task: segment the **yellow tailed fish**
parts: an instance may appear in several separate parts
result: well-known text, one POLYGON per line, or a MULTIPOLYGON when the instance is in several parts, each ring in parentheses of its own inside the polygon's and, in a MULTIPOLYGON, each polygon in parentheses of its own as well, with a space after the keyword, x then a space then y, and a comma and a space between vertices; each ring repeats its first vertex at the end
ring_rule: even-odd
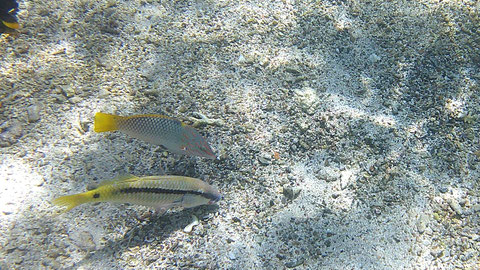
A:
POLYGON ((17 11, 18 13, 18 3, 14 0, 1 0, 0 3, 0 20, 2 24, 9 28, 14 29, 18 29, 20 26, 17 21, 16 16, 17 11))
POLYGON ((148 176, 142 177, 128 176, 118 179, 105 182, 101 184, 95 189, 82 193, 60 197, 53 200, 53 204, 67 208, 63 211, 66 212, 79 205, 92 202, 103 202, 130 203, 153 207, 161 214, 162 214, 172 207, 179 206, 184 208, 188 208, 206 204, 212 204, 217 202, 223 197, 216 188, 199 179, 181 176, 173 176, 164 175, 160 176, 148 176))
POLYGON ((214 159, 216 158, 212 150, 207 142, 197 130, 175 119, 161 115, 150 114, 146 115, 120 116, 98 112, 95 116, 94 123, 94 132, 120 131, 134 137, 153 144, 162 145, 173 153, 186 155, 197 156, 214 159))

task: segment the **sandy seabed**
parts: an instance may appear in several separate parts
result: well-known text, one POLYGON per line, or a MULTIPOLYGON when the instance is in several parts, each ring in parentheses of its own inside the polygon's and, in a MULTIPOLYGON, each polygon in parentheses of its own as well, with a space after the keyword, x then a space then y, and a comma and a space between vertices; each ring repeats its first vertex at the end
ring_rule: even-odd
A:
POLYGON ((480 55, 480 4, 475 1, 380 1, 206 0, 188 1, 118 0, 19 1, 21 30, 0 36, 0 269, 428 269, 480 269, 479 111, 480 55), (217 187, 225 197, 218 205, 174 210, 160 217, 143 206, 107 203, 84 205, 62 215, 51 203, 52 198, 78 192, 121 174, 156 175, 163 173, 197 177, 217 187), (166 114, 196 126, 214 148, 219 160, 180 156, 119 133, 98 134, 93 131, 93 115, 99 111, 124 115, 150 113, 166 114), (189 233, 184 230, 196 216, 200 222, 189 233))

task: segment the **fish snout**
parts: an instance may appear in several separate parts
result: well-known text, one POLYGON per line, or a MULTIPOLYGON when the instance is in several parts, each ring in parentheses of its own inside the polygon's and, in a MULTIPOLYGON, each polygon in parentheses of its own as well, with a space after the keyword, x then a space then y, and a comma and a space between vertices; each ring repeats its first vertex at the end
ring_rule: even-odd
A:
POLYGON ((216 193, 212 194, 210 201, 209 200, 208 204, 214 204, 223 199, 224 197, 223 195, 218 192, 214 192, 216 193))

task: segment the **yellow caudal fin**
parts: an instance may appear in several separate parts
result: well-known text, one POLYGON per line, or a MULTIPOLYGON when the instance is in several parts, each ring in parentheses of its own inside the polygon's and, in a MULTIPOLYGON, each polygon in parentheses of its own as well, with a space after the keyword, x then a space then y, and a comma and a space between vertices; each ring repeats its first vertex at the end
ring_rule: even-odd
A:
POLYGON ((12 22, 2 21, 2 23, 6 26, 11 29, 19 29, 20 27, 20 25, 16 22, 12 22))
POLYGON ((93 201, 89 195, 88 192, 84 192, 86 193, 83 193, 72 195, 63 196, 55 199, 51 202, 54 204, 61 207, 66 207, 66 209, 62 212, 64 213, 69 211, 75 207, 81 204, 87 203, 88 202, 93 201))
POLYGON ((117 130, 117 120, 123 117, 99 112, 95 114, 94 123, 94 131, 97 132, 104 132, 113 131, 117 130))

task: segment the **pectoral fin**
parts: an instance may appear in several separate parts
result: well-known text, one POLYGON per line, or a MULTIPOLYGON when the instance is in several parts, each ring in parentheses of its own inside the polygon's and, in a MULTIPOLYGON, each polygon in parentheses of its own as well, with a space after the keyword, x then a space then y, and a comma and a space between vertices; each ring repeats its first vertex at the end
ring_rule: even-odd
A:
POLYGON ((160 205, 156 207, 155 208, 157 214, 161 216, 162 215, 166 213, 169 209, 179 204, 175 202, 173 203, 160 205))

